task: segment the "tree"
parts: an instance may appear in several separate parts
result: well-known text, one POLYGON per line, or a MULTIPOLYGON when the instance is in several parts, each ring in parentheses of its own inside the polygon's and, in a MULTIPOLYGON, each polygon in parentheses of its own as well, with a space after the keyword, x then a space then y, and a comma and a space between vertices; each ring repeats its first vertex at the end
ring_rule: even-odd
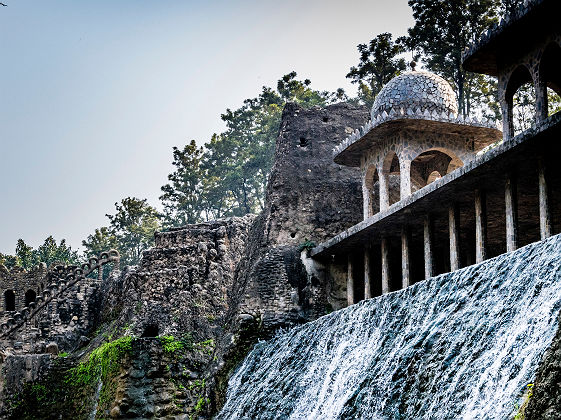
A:
POLYGON ((445 0, 409 0, 408 4, 412 7, 415 24, 413 28, 409 28, 409 44, 423 53, 423 59, 427 68, 442 76, 451 82, 457 95, 459 112, 465 116, 470 114, 474 100, 474 92, 479 90, 478 81, 480 80, 477 75, 465 71, 462 67, 462 52, 469 45, 497 18, 497 13, 501 5, 498 0, 459 0, 452 2, 445 0))
POLYGON ((226 124, 226 130, 222 133, 213 135, 210 141, 201 148, 192 141, 182 149, 173 148, 173 158, 174 172, 168 176, 169 183, 163 186, 161 199, 165 209, 164 226, 173 226, 229 216, 241 216, 248 213, 260 211, 264 205, 264 197, 267 180, 272 165, 275 142, 278 133, 283 106, 288 102, 295 102, 307 108, 318 105, 323 105, 346 98, 345 92, 340 88, 334 93, 312 90, 310 80, 298 81, 296 71, 285 75, 278 81, 276 90, 265 86, 258 97, 244 100, 242 107, 234 110, 228 109, 220 116, 226 124))
POLYGON ((357 67, 352 66, 346 77, 352 79, 352 83, 358 84, 358 95, 360 99, 370 106, 372 105, 376 96, 383 87, 387 83, 401 72, 406 69, 405 59, 398 56, 406 51, 402 42, 393 42, 391 33, 383 33, 372 39, 368 45, 364 44, 359 44, 357 48, 360 54, 360 62, 357 67))
POLYGON ((55 263, 61 263, 65 265, 79 264, 79 257, 77 251, 73 251, 70 246, 66 246, 66 240, 62 239, 58 245, 53 236, 50 236, 45 239, 44 243, 37 248, 37 250, 33 251, 37 261, 45 263, 48 267, 55 263))
POLYGON ((149 205, 146 199, 140 199, 132 197, 128 197, 115 204, 116 212, 114 215, 106 215, 110 221, 110 233, 115 236, 118 246, 117 248, 121 255, 121 261, 129 265, 139 263, 142 252, 154 244, 154 233, 160 228, 159 215, 155 208, 149 205))
POLYGON ((15 255, 19 262, 19 266, 25 269, 30 269, 34 266, 39 262, 34 253, 32 247, 27 245, 22 239, 18 239, 16 246, 16 251, 15 255))
POLYGON ((82 244, 85 249, 85 253, 87 257, 97 257, 103 252, 107 251, 111 249, 116 249, 119 247, 117 239, 115 235, 110 231, 108 227, 102 227, 95 230, 94 234, 88 235, 87 239, 82 241, 82 244))
POLYGON ((174 172, 168 175, 168 180, 171 182, 161 187, 163 193, 160 197, 164 207, 164 226, 174 226, 195 223, 201 221, 202 203, 204 199, 202 192, 204 175, 201 167, 201 163, 203 156, 203 147, 197 147, 196 142, 193 140, 182 149, 173 148, 173 164, 176 169, 174 172))

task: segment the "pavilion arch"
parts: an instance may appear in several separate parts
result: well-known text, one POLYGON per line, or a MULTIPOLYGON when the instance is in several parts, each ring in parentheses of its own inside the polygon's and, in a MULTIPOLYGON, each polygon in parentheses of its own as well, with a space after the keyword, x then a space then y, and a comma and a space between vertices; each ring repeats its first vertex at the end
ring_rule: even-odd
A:
POLYGON ((4 293, 4 305, 5 311, 15 311, 15 292, 12 290, 6 290, 4 293))
POLYGON ((386 182, 380 182, 380 209, 384 207, 383 201, 387 198, 387 202, 389 206, 401 200, 401 193, 400 164, 398 155, 395 151, 391 150, 387 154, 382 163, 382 175, 386 178, 386 182))
POLYGON ((411 167, 410 171, 412 192, 422 188, 441 177, 464 165, 463 161, 454 153, 448 149, 440 148, 432 148, 419 154, 411 163, 411 167))
POLYGON ((36 298, 36 293, 34 290, 30 289, 25 292, 25 305, 26 307, 30 305, 30 303, 35 302, 36 298))
POLYGON ((375 164, 371 164, 367 169, 364 175, 364 189, 363 193, 365 194, 364 205, 364 217, 365 219, 379 212, 380 210, 380 190, 378 173, 377 168, 375 164))
POLYGON ((544 89, 543 95, 544 99, 544 117, 551 115, 559 110, 561 104, 560 103, 559 96, 561 96, 561 47, 556 43, 553 42, 548 44, 541 57, 539 71, 540 85, 540 89, 544 89), (551 99, 555 101, 554 103, 551 99))
POLYGON ((507 110, 508 131, 514 136, 531 127, 536 117, 536 96, 534 80, 531 71, 524 65, 519 65, 511 74, 506 87, 504 97, 507 110))

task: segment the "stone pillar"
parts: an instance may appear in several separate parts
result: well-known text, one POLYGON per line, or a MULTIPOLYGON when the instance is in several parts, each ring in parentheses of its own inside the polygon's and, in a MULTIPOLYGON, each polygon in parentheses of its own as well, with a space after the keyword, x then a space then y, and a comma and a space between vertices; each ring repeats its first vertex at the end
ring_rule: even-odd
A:
POLYGON ((364 299, 368 299, 372 298, 371 283, 371 264, 370 262, 371 248, 369 244, 367 244, 364 253, 364 299))
POLYGON ((388 210, 389 206, 389 172, 379 168, 379 191, 380 207, 380 211, 388 210))
POLYGON ((536 124, 539 124, 545 120, 548 116, 547 88, 547 85, 543 79, 542 75, 538 75, 538 79, 535 84, 535 92, 536 96, 535 109, 535 116, 536 124))
POLYGON ((98 282, 100 282, 100 284, 103 280, 103 265, 100 264, 98 268, 98 282))
POLYGON ((540 226, 540 236, 542 241, 548 238, 552 235, 551 222, 549 203, 548 191, 546 177, 546 169, 544 161, 541 157, 538 161, 538 172, 539 194, 539 204, 540 226))
POLYGON ((424 238, 424 257, 425 277, 426 280, 434 275, 433 266, 433 249, 432 251, 433 236, 432 229, 433 231, 432 221, 429 215, 426 215, 424 221, 424 226, 423 230, 424 238))
POLYGON ((517 194, 516 181, 513 175, 511 173, 507 178, 505 185, 505 197, 506 219, 506 246, 508 253, 517 249, 518 239, 518 215, 517 194))
POLYGON ((484 191, 477 189, 475 192, 475 217, 476 239, 476 263, 480 263, 486 259, 487 235, 487 222, 486 199, 486 195, 484 191))
POLYGON ((410 268, 410 253, 409 246, 410 242, 409 238, 410 234, 406 226, 402 229, 401 236, 402 262, 402 288, 406 288, 411 285, 410 268))
POLYGON ((381 248, 382 270, 382 294, 390 293, 390 281, 389 258, 389 245, 387 239, 383 238, 381 242, 381 248))
POLYGON ((363 206, 363 220, 365 220, 369 217, 371 216, 371 200, 372 198, 370 189, 368 185, 366 177, 366 173, 363 177, 362 184, 363 206))
POLYGON ((449 227, 450 249, 450 270, 453 271, 460 269, 459 256, 459 220, 458 209, 457 205, 454 204, 449 207, 449 227))
POLYGON ((406 160, 402 158, 400 161, 400 199, 403 200, 411 195, 411 183, 410 170, 411 162, 410 160, 406 160))
POLYGON ((354 282, 353 263, 351 255, 348 256, 347 273, 347 300, 348 306, 349 306, 355 303, 354 290, 354 282))

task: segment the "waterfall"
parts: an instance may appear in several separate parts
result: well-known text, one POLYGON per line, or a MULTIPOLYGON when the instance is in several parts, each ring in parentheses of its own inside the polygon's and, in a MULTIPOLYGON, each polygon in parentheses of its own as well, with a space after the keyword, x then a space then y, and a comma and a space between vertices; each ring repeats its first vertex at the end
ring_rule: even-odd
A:
POLYGON ((365 301, 277 335, 267 342, 258 342, 230 380, 226 403, 216 419, 511 419, 527 385, 533 381, 535 370, 556 332, 561 304, 561 234, 544 242, 536 243, 476 265, 418 283, 406 289, 365 301))

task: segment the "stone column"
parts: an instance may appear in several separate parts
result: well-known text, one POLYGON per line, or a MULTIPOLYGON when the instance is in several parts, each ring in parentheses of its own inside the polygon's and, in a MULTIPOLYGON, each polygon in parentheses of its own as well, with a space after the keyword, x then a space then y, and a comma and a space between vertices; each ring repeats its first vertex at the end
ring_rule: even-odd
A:
POLYGON ((382 294, 390 293, 390 281, 389 258, 389 245, 387 239, 383 238, 381 242, 381 248, 382 270, 382 294))
POLYGON ((400 161, 400 200, 403 200, 411 195, 411 184, 410 169, 411 161, 401 158, 400 161))
POLYGON ((538 171, 539 193, 539 203, 540 225, 540 235, 542 241, 548 238, 552 235, 551 222, 547 184, 546 177, 546 169, 544 161, 541 157, 538 161, 538 171))
POLYGON ((476 263, 480 263, 486 259, 487 235, 487 222, 486 199, 486 195, 484 191, 477 189, 475 192, 475 217, 476 239, 476 263))
POLYGON ((349 306, 355 303, 354 292, 354 282, 353 263, 351 255, 348 256, 347 273, 347 300, 348 306, 349 306))
POLYGON ((369 244, 367 244, 364 253, 364 299, 368 299, 372 298, 371 283, 371 266, 370 262, 371 248, 369 244))
POLYGON ((516 181, 513 175, 511 173, 507 178, 505 185, 505 197, 506 219, 506 237, 507 253, 517 249, 518 237, 518 215, 517 194, 516 181))
POLYGON ((535 116, 536 124, 539 124, 545 120, 548 116, 547 90, 547 86, 541 75, 538 75, 538 79, 535 84, 535 92, 536 96, 535 109, 535 116))
POLYGON ((402 262, 402 288, 408 288, 411 284, 410 271, 410 267, 409 232, 406 226, 402 229, 401 236, 402 262))
POLYGON ((389 172, 379 168, 379 191, 380 207, 380 211, 388 210, 389 206, 389 172))
POLYGON ((98 270, 98 282, 100 282, 100 284, 103 280, 103 274, 104 268, 103 270, 103 265, 100 264, 98 270))
POLYGON ((450 270, 454 271, 460 268, 459 257, 459 220, 458 209, 457 205, 454 204, 449 207, 449 227, 450 249, 450 270))
POLYGON ((432 251, 433 236, 432 229, 433 231, 432 221, 429 215, 426 215, 424 221, 423 233, 424 235, 424 257, 425 277, 426 280, 434 275, 433 266, 433 249, 432 251))
POLYGON ((366 178, 366 174, 364 175, 363 176, 362 184, 363 206, 363 220, 365 220, 369 217, 371 216, 371 198, 372 200, 370 188, 368 186, 366 178))

